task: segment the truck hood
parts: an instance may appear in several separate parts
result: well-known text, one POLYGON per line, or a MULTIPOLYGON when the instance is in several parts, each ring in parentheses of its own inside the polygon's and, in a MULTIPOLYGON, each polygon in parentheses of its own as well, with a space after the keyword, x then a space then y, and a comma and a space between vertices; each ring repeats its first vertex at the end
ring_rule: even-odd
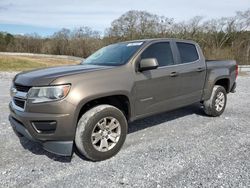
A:
POLYGON ((60 77, 66 76, 74 74, 78 74, 99 70, 112 68, 111 66, 107 66, 87 65, 72 65, 70 66, 63 66, 47 68, 43 69, 39 69, 31 71, 27 71, 17 74, 15 78, 14 79, 15 84, 18 84, 26 86, 41 86, 48 85, 54 80, 60 77))

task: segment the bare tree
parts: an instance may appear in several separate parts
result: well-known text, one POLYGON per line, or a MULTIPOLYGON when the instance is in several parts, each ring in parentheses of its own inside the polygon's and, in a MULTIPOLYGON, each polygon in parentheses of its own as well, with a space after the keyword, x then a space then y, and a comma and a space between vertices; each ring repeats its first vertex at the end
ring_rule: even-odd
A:
POLYGON ((85 26, 80 27, 72 30, 64 29, 54 33, 51 37, 43 38, 36 34, 26 35, 11 35, 0 31, 0 51, 34 52, 35 53, 61 54, 85 57, 89 56, 91 53, 105 45, 120 41, 138 39, 160 37, 172 37, 196 40, 201 46, 205 54, 206 58, 215 58, 224 59, 228 58, 236 59, 239 64, 250 64, 250 9, 243 11, 239 11, 232 17, 225 17, 217 19, 213 19, 207 20, 201 16, 197 16, 189 20, 180 22, 176 22, 171 18, 154 14, 144 11, 140 11, 132 10, 127 12, 112 22, 110 27, 106 29, 104 36, 101 36, 101 33, 85 26))

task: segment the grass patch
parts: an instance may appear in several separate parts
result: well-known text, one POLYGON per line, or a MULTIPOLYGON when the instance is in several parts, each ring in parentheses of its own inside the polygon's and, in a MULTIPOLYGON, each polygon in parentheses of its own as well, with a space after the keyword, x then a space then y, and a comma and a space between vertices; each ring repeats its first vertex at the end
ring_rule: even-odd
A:
POLYGON ((0 56, 0 71, 22 71, 35 69, 40 68, 44 68, 53 66, 68 65, 73 64, 77 64, 81 62, 76 61, 70 61, 65 59, 49 58, 36 57, 16 56, 0 56))
POLYGON ((26 60, 13 57, 0 57, 0 70, 3 71, 20 71, 33 69, 45 67, 44 64, 29 60, 26 60))

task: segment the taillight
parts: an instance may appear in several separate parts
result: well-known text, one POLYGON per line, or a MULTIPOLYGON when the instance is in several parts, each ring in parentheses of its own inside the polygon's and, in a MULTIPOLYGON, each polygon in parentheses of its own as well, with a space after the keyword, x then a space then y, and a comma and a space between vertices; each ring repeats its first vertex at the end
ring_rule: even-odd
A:
POLYGON ((239 71, 238 68, 238 64, 236 64, 236 79, 238 76, 239 71))

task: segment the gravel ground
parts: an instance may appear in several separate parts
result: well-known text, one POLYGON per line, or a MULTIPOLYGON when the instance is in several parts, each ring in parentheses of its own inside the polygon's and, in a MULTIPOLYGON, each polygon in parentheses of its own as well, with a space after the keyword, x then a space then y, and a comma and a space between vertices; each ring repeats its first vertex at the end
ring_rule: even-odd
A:
POLYGON ((13 73, 0 73, 0 82, 2 87, 0 91, 0 100, 1 104, 0 123, 1 128, 0 135, 0 149, 1 153, 0 168, 0 187, 94 187, 98 186, 105 187, 250 187, 250 85, 250 76, 239 77, 238 82, 237 93, 228 95, 228 102, 226 110, 222 116, 218 118, 205 117, 198 105, 194 105, 171 112, 162 114, 131 123, 129 127, 129 133, 123 148, 116 156, 108 160, 100 162, 89 162, 75 154, 72 159, 64 157, 59 157, 43 150, 39 145, 27 140, 23 138, 19 140, 14 134, 8 122, 8 106, 9 96, 8 91, 13 73))

